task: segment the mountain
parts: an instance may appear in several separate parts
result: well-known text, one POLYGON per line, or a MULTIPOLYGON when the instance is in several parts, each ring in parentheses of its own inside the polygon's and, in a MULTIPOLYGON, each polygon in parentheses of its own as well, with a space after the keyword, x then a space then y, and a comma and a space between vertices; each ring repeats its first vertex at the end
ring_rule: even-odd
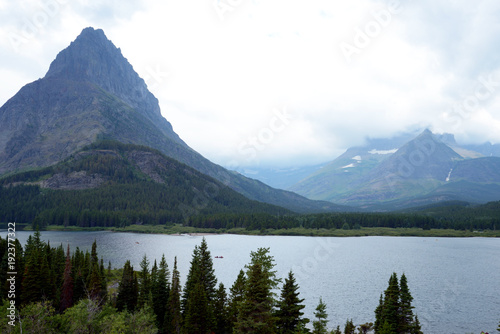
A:
POLYGON ((398 148, 390 150, 372 149, 368 146, 351 148, 320 171, 297 183, 290 189, 310 198, 327 200, 346 205, 359 206, 371 210, 390 210, 423 205, 444 201, 467 201, 475 203, 483 203, 500 199, 500 157, 484 157, 479 153, 456 144, 453 135, 434 135, 427 129, 419 135, 398 148))
POLYGON ((188 165, 204 174, 214 178, 250 199, 281 206, 299 212, 321 212, 345 209, 326 201, 313 201, 289 191, 273 189, 259 181, 247 178, 238 173, 229 171, 211 162, 192 149, 174 132, 171 124, 161 115, 158 101, 148 90, 146 85, 120 51, 107 38, 102 30, 88 27, 67 48, 60 52, 52 63, 45 77, 25 86, 0 108, 0 175, 35 168, 53 165, 67 158, 84 147, 103 139, 109 139, 128 144, 142 145, 156 149, 168 156, 188 165))
POLYGON ((43 224, 90 226, 117 226, 133 223, 147 223, 151 224, 181 222, 189 223, 191 219, 198 215, 216 214, 252 214, 256 213, 287 214, 292 212, 283 208, 251 200, 232 190, 218 181, 197 171, 190 167, 164 155, 158 151, 147 147, 110 141, 102 141, 80 150, 64 161, 52 166, 32 171, 22 172, 0 179, 0 221, 15 221, 21 223, 39 222, 43 224))
POLYGON ((404 133, 392 138, 385 139, 381 138, 367 139, 366 145, 353 147, 348 149, 341 155, 333 161, 325 165, 320 169, 296 183, 288 189, 312 199, 318 199, 332 201, 334 202, 340 199, 347 193, 356 188, 360 179, 365 176, 376 167, 385 159, 396 152, 401 146, 412 139, 416 135, 413 133, 404 133))
POLYGON ((245 176, 253 178, 258 180, 274 188, 281 189, 286 189, 318 170, 324 167, 324 164, 317 164, 319 165, 294 167, 281 168, 259 167, 253 167, 245 168, 242 172, 245 176))

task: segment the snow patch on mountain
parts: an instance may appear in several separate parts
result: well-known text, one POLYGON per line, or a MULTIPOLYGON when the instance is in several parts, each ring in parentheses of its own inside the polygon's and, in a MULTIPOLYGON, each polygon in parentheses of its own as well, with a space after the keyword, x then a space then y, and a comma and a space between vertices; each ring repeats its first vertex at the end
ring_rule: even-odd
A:
POLYGON ((369 151, 368 152, 368 153, 373 154, 380 154, 384 155, 387 154, 391 154, 395 153, 398 149, 396 147, 395 149, 387 150, 381 150, 373 149, 369 151))

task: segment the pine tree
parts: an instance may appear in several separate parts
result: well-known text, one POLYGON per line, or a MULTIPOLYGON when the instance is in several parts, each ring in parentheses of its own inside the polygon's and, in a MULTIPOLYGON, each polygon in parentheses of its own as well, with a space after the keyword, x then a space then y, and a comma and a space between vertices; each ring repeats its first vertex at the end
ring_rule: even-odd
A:
POLYGON ((379 304, 375 310, 375 318, 374 329, 375 333, 377 333, 382 329, 383 323, 383 303, 384 303, 382 294, 380 295, 379 304))
POLYGON ((62 287, 60 308, 61 312, 62 312, 73 305, 73 285, 72 272, 70 252, 69 243, 67 249, 66 262, 65 266, 63 283, 62 287))
POLYGON ((182 317, 181 312, 180 293, 181 289, 180 284, 180 275, 177 269, 177 258, 175 257, 174 261, 174 265, 172 273, 172 280, 167 307, 167 309, 164 320, 164 331, 167 333, 172 333, 179 334, 181 330, 182 317))
POLYGON ((233 328, 235 323, 236 323, 239 310, 239 306, 242 301, 244 297, 246 282, 245 272, 241 269, 237 277, 237 278, 230 289, 230 296, 228 306, 228 318, 230 331, 231 333, 233 328))
POLYGON ((292 271, 290 271, 286 279, 282 289, 281 296, 276 314, 278 318, 277 324, 279 332, 288 334, 295 333, 307 323, 309 322, 309 319, 301 319, 304 313, 300 311, 306 306, 300 304, 305 300, 303 299, 299 299, 298 285, 297 285, 292 271))
POLYGON ((351 320, 347 320, 345 326, 344 330, 344 334, 355 334, 355 331, 356 327, 353 323, 352 318, 351 320))
POLYGON ((237 321, 234 327, 236 332, 267 333, 275 333, 276 323, 277 318, 274 315, 274 306, 275 302, 272 290, 278 285, 279 281, 276 277, 276 272, 273 271, 274 265, 274 258, 268 254, 270 248, 260 248, 255 252, 251 252, 251 261, 247 268, 247 276, 244 297, 240 304, 237 321))
POLYGON ((127 260, 124 266, 123 271, 122 278, 119 284, 117 298, 116 302, 116 306, 119 311, 126 310, 130 312, 134 311, 137 305, 138 295, 138 284, 136 275, 133 270, 133 265, 132 267, 129 260, 127 260))
POLYGON ((413 300, 408 287, 407 282, 406 276, 403 274, 400 279, 400 288, 399 295, 400 299, 399 304, 399 320, 398 333, 409 333, 413 326, 413 314, 412 310, 414 307, 410 304, 413 300))
POLYGON ((389 286, 384 292, 384 297, 381 295, 379 304, 375 311, 376 320, 375 322, 374 329, 376 334, 385 333, 414 333, 418 334, 422 332, 417 317, 413 318, 413 307, 411 303, 413 299, 408 288, 406 276, 403 273, 400 284, 399 282, 396 273, 393 273, 389 280, 389 286))
POLYGON ((389 285, 384 294, 383 316, 384 322, 387 322, 390 327, 392 332, 397 333, 400 315, 399 314, 399 288, 397 274, 393 273, 389 281, 389 285))
POLYGON ((313 334, 323 334, 327 333, 327 327, 326 327, 328 320, 327 321, 326 304, 322 301, 321 297, 318 305, 314 314, 317 319, 313 321, 313 334))
POLYGON ((167 307, 169 291, 169 277, 168 266, 165 259, 165 257, 163 254, 159 266, 159 268, 155 259, 151 272, 151 281, 152 303, 153 312, 155 313, 157 326, 159 329, 163 329, 165 315, 167 307))
POLYGON ((215 319, 215 333, 222 334, 227 333, 231 333, 229 322, 228 311, 228 300, 225 288, 223 284, 219 282, 219 286, 216 292, 216 296, 214 302, 214 309, 216 310, 215 319))
POLYGON ((145 253, 140 263, 141 269, 139 273, 139 290, 138 305, 141 309, 148 301, 151 290, 151 275, 149 271, 149 261, 145 253))
MULTIPOLYGON (((416 314, 414 322, 410 330, 410 333, 413 334, 423 334, 420 323, 418 319, 418 317, 416 314)), ((500 326, 499 328, 499 333, 500 331, 500 326)))
POLYGON ((209 332, 215 325, 215 314, 213 306, 215 295, 217 279, 216 279, 213 267, 213 262, 205 238, 203 238, 201 245, 194 249, 189 273, 186 282, 182 302, 184 325, 184 333, 202 333, 209 332))

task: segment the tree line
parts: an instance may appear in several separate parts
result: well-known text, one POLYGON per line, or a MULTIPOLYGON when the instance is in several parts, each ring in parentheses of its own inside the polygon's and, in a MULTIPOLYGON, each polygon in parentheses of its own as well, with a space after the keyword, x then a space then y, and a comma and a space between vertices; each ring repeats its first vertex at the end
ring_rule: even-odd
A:
MULTIPOLYGON (((217 284, 212 258, 205 239, 194 248, 189 271, 182 288, 176 258, 171 270, 163 256, 158 263, 155 259, 152 265, 145 254, 137 271, 128 260, 121 270, 111 270, 111 263, 106 270, 102 259, 98 259, 96 242, 92 243, 91 251, 83 252, 77 248, 72 255, 68 247, 65 253, 62 246, 53 247, 41 240, 39 231, 28 239, 24 249, 16 239, 16 303, 18 310, 16 317, 16 326, 9 325, 6 314, 1 314, 0 327, 3 333, 37 332, 42 333, 184 333, 188 334, 221 333, 292 333, 337 334, 342 333, 339 326, 331 332, 327 330, 326 304, 320 299, 313 321, 304 317, 304 299, 300 298, 299 287, 291 270, 283 281, 276 276, 274 259, 270 254, 269 248, 260 248, 250 254, 251 260, 239 273, 231 287, 227 290, 222 283, 217 284), (118 271, 120 276, 117 283, 112 280, 118 271)), ((342 332, 347 334, 362 333, 422 333, 417 317, 413 315, 412 298, 407 285, 406 277, 402 274, 400 282, 394 273, 375 313, 375 322, 355 325, 348 319, 342 332)), ((2 260, 1 282, 6 282, 6 240, 0 238, 0 256, 2 260)), ((5 313, 9 304, 6 284, 1 284, 2 307, 0 313, 5 313)))

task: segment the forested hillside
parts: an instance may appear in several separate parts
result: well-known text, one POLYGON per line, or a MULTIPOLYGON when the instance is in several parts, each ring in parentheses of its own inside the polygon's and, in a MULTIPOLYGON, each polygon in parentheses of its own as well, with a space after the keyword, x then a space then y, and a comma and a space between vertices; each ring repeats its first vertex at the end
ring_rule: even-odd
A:
POLYGON ((0 221, 15 221, 19 224, 33 223, 41 228, 50 224, 83 227, 105 226, 125 226, 131 224, 165 224, 180 223, 189 220, 193 215, 219 213, 254 213, 287 214, 289 210, 256 201, 249 200, 220 182, 168 157, 153 149, 141 146, 123 144, 113 141, 104 141, 92 145, 75 154, 63 162, 51 167, 16 174, 0 179, 0 221))

